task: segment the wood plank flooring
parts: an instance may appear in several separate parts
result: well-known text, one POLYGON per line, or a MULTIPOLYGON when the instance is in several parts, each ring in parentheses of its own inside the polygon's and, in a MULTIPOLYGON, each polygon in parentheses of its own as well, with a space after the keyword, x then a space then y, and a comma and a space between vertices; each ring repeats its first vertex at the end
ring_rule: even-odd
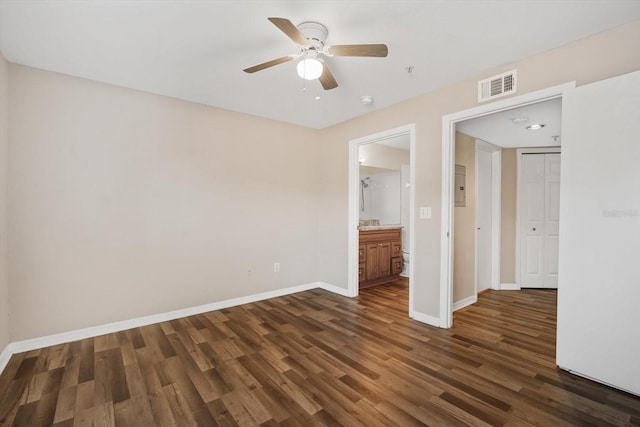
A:
POLYGON ((363 290, 357 299, 348 299, 319 289, 15 355, 0 377, 0 424, 22 426, 222 426, 285 425, 410 426, 414 425, 577 426, 640 425, 640 399, 558 370, 555 365, 556 292, 545 290, 488 292, 481 295, 478 303, 455 313, 454 328, 442 331, 407 318, 407 287, 400 282, 363 290))

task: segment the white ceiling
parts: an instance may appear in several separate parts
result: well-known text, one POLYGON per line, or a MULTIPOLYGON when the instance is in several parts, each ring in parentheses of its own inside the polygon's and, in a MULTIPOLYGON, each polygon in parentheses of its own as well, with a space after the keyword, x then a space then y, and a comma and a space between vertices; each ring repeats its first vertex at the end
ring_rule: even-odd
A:
POLYGON ((640 18, 640 1, 612 0, 447 1, 256 1, 139 1, 1 0, 0 5, 0 48, 7 59, 12 62, 316 128, 322 128, 481 73, 494 68, 640 18), (309 20, 321 21, 329 30, 327 44, 386 43, 390 49, 388 58, 327 58, 340 87, 324 92, 317 81, 308 82, 306 92, 302 91, 302 80, 296 76, 294 61, 254 74, 241 72, 248 66, 296 52, 297 46, 268 21, 267 17, 286 17, 295 24, 309 20), (362 95, 371 95, 376 100, 369 107, 359 102, 362 95), (410 76, 404 69, 410 65, 416 67, 410 76))
POLYGON ((456 124, 456 130, 466 134, 504 148, 557 146, 561 145, 561 98, 546 101, 469 120, 464 121, 456 124), (533 124, 545 124, 546 126, 538 130, 527 130, 526 127, 533 124), (520 119, 520 122, 514 123, 514 119, 520 119), (560 136, 555 140, 553 136, 560 136))
POLYGON ((408 151, 410 150, 410 137, 407 133, 402 135, 400 135, 384 139, 376 142, 376 143, 408 151))

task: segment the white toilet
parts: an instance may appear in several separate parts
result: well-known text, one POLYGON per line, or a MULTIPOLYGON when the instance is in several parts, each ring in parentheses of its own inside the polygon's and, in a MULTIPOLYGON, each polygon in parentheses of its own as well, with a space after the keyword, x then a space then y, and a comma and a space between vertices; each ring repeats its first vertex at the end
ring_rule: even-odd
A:
POLYGON ((407 250, 403 250, 403 268, 401 274, 400 272, 400 276, 409 278, 409 270, 410 254, 407 250))

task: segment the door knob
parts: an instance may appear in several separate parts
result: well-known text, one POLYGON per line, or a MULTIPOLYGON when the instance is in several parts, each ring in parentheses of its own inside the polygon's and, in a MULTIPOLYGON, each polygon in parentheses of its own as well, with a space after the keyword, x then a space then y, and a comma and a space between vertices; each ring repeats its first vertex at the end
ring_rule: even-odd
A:
POLYGON ((536 231, 536 228, 534 227, 533 226, 532 231, 536 231))

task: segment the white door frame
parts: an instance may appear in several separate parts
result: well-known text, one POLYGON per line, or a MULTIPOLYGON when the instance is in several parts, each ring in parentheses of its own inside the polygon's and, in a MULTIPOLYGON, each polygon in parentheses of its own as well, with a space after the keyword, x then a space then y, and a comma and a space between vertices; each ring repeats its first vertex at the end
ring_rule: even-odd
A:
POLYGON ((492 193, 491 218, 492 231, 491 240, 491 280, 490 289, 500 290, 501 252, 501 175, 502 149, 495 145, 476 138, 475 156, 476 184, 476 201, 475 230, 476 236, 475 241, 476 245, 475 250, 475 271, 474 275, 475 291, 474 295, 478 295, 478 285, 477 281, 478 267, 478 249, 477 251, 478 241, 477 235, 478 227, 478 185, 479 181, 478 177, 479 173, 478 152, 480 150, 489 152, 491 155, 491 169, 492 175, 491 179, 492 193))
POLYGON ((453 215, 455 155, 455 123, 462 121, 539 102, 561 97, 565 91, 575 88, 576 83, 573 81, 556 86, 490 103, 443 116, 442 123, 442 166, 441 225, 440 276, 439 327, 451 328, 453 320, 452 312, 453 244, 453 215))
POLYGON ((359 291, 358 271, 359 261, 358 252, 359 198, 359 187, 360 183, 358 150, 360 146, 407 134, 410 139, 410 195, 409 207, 410 211, 409 256, 409 316, 413 318, 414 314, 414 294, 413 290, 414 282, 413 278, 415 265, 414 261, 415 235, 415 211, 414 207, 415 193, 415 125, 414 123, 391 129, 349 141, 349 218, 348 227, 349 231, 348 242, 348 296, 353 297, 357 296, 359 291))
POLYGON ((539 148, 521 148, 516 150, 516 175, 517 179, 516 188, 516 241, 515 245, 516 250, 515 259, 515 289, 517 290, 521 289, 521 284, 520 267, 521 269, 520 256, 521 251, 520 244, 520 238, 522 206, 521 207, 522 200, 521 196, 523 189, 523 180, 521 176, 522 172, 522 154, 549 153, 561 153, 561 147, 541 147, 539 148))

